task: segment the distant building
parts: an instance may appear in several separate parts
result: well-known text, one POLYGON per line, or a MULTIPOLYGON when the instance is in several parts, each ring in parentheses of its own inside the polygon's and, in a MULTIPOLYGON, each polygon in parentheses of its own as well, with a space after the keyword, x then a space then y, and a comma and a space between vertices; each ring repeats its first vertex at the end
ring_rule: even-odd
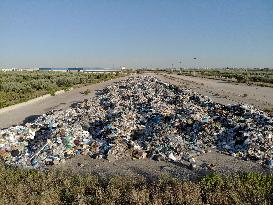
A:
POLYGON ((62 67, 64 68, 39 68, 39 71, 52 71, 67 72, 79 72, 83 69, 81 68, 68 68, 62 67))
POLYGON ((0 70, 6 72, 13 71, 15 70, 13 68, 4 68, 0 70))
POLYGON ((79 72, 84 68, 67 68, 67 71, 70 72, 79 72))
POLYGON ((92 68, 84 68, 83 67, 82 72, 86 72, 101 73, 106 73, 115 72, 119 72, 122 70, 120 69, 104 68, 94 67, 92 68))
POLYGON ((0 69, 0 71, 8 72, 11 71, 34 71, 38 69, 35 68, 4 68, 0 69))
POLYGON ((39 69, 37 68, 22 68, 21 71, 37 71, 39 69))
POLYGON ((39 68, 39 71, 51 71, 68 72, 85 72, 102 73, 119 72, 122 70, 120 69, 104 68, 95 67, 89 68, 68 68, 65 67, 61 68, 39 68))

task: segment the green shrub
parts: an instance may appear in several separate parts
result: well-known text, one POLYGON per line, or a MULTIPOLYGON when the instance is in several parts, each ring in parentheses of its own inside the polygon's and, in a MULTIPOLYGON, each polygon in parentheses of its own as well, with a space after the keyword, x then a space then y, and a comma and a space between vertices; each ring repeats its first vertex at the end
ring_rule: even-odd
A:
POLYGON ((88 174, 76 174, 68 171, 66 172, 57 170, 44 172, 32 170, 27 170, 16 168, 6 168, 0 165, 0 182, 2 187, 0 190, 0 204, 72 204, 163 204, 232 204, 273 204, 273 175, 265 175, 253 173, 238 174, 226 177, 214 174, 202 177, 196 181, 182 181, 173 177, 164 175, 157 179, 152 180, 141 177, 123 176, 103 177, 99 177, 88 174))
POLYGON ((52 95, 50 96, 55 96, 55 92, 57 92, 52 88, 48 88, 47 92, 48 90, 48 94, 52 95))

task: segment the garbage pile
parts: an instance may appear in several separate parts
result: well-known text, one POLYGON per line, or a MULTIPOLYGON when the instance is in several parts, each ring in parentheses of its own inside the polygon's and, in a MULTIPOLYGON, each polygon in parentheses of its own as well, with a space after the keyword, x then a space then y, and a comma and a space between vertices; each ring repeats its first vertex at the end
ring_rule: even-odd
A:
POLYGON ((273 121, 267 114, 248 105, 224 105, 215 103, 208 97, 200 95, 191 90, 178 87, 161 81, 155 77, 147 76, 132 77, 109 86, 97 93, 96 97, 88 99, 66 110, 53 110, 39 117, 33 122, 27 123, 23 126, 16 126, 0 130, 0 158, 9 165, 38 168, 44 168, 48 165, 58 164, 76 155, 85 155, 95 158, 103 158, 111 160, 126 158, 140 159, 149 158, 154 160, 175 161, 187 160, 194 163, 194 156, 208 152, 212 149, 217 149, 227 154, 245 159, 250 159, 273 166, 273 145, 272 141, 273 121))

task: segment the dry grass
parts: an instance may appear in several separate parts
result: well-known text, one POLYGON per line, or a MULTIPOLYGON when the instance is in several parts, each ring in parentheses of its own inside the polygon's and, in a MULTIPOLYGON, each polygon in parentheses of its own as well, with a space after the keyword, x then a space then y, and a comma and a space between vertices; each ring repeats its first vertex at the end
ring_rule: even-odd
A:
POLYGON ((273 204, 273 175, 268 176, 251 173, 227 177, 221 177, 217 175, 211 175, 204 177, 199 180, 194 182, 188 181, 181 181, 168 176, 163 176, 159 179, 154 181, 148 181, 141 177, 137 178, 123 177, 119 176, 108 178, 101 178, 90 175, 73 175, 66 172, 40 172, 36 171, 11 168, 5 168, 2 166, 0 172, 0 181, 1 185, 0 194, 0 204, 71 204, 169 204, 259 204, 273 204))

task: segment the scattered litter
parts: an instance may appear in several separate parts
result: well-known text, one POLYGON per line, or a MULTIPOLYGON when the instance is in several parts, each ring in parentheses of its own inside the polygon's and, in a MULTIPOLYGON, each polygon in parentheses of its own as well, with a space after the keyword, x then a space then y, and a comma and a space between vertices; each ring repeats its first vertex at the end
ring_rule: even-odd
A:
POLYGON ((264 112, 247 105, 224 105, 212 102, 209 97, 200 95, 191 90, 163 82, 154 77, 148 76, 132 77, 107 87, 97 93, 96 97, 87 99, 73 107, 63 111, 53 110, 39 117, 33 122, 0 130, 0 157, 6 164, 25 167, 44 168, 49 165, 56 165, 76 155, 90 156, 92 158, 104 158, 112 161, 129 157, 133 159, 140 159, 149 158, 155 160, 178 162, 182 160, 189 160, 191 168, 196 168, 195 156, 201 155, 214 149, 218 149, 223 153, 247 160, 254 160, 265 164, 269 167, 273 168, 273 144, 272 139, 273 127, 272 118, 264 112))
POLYGON ((214 171, 216 166, 215 164, 208 164, 207 167, 209 170, 214 171))

